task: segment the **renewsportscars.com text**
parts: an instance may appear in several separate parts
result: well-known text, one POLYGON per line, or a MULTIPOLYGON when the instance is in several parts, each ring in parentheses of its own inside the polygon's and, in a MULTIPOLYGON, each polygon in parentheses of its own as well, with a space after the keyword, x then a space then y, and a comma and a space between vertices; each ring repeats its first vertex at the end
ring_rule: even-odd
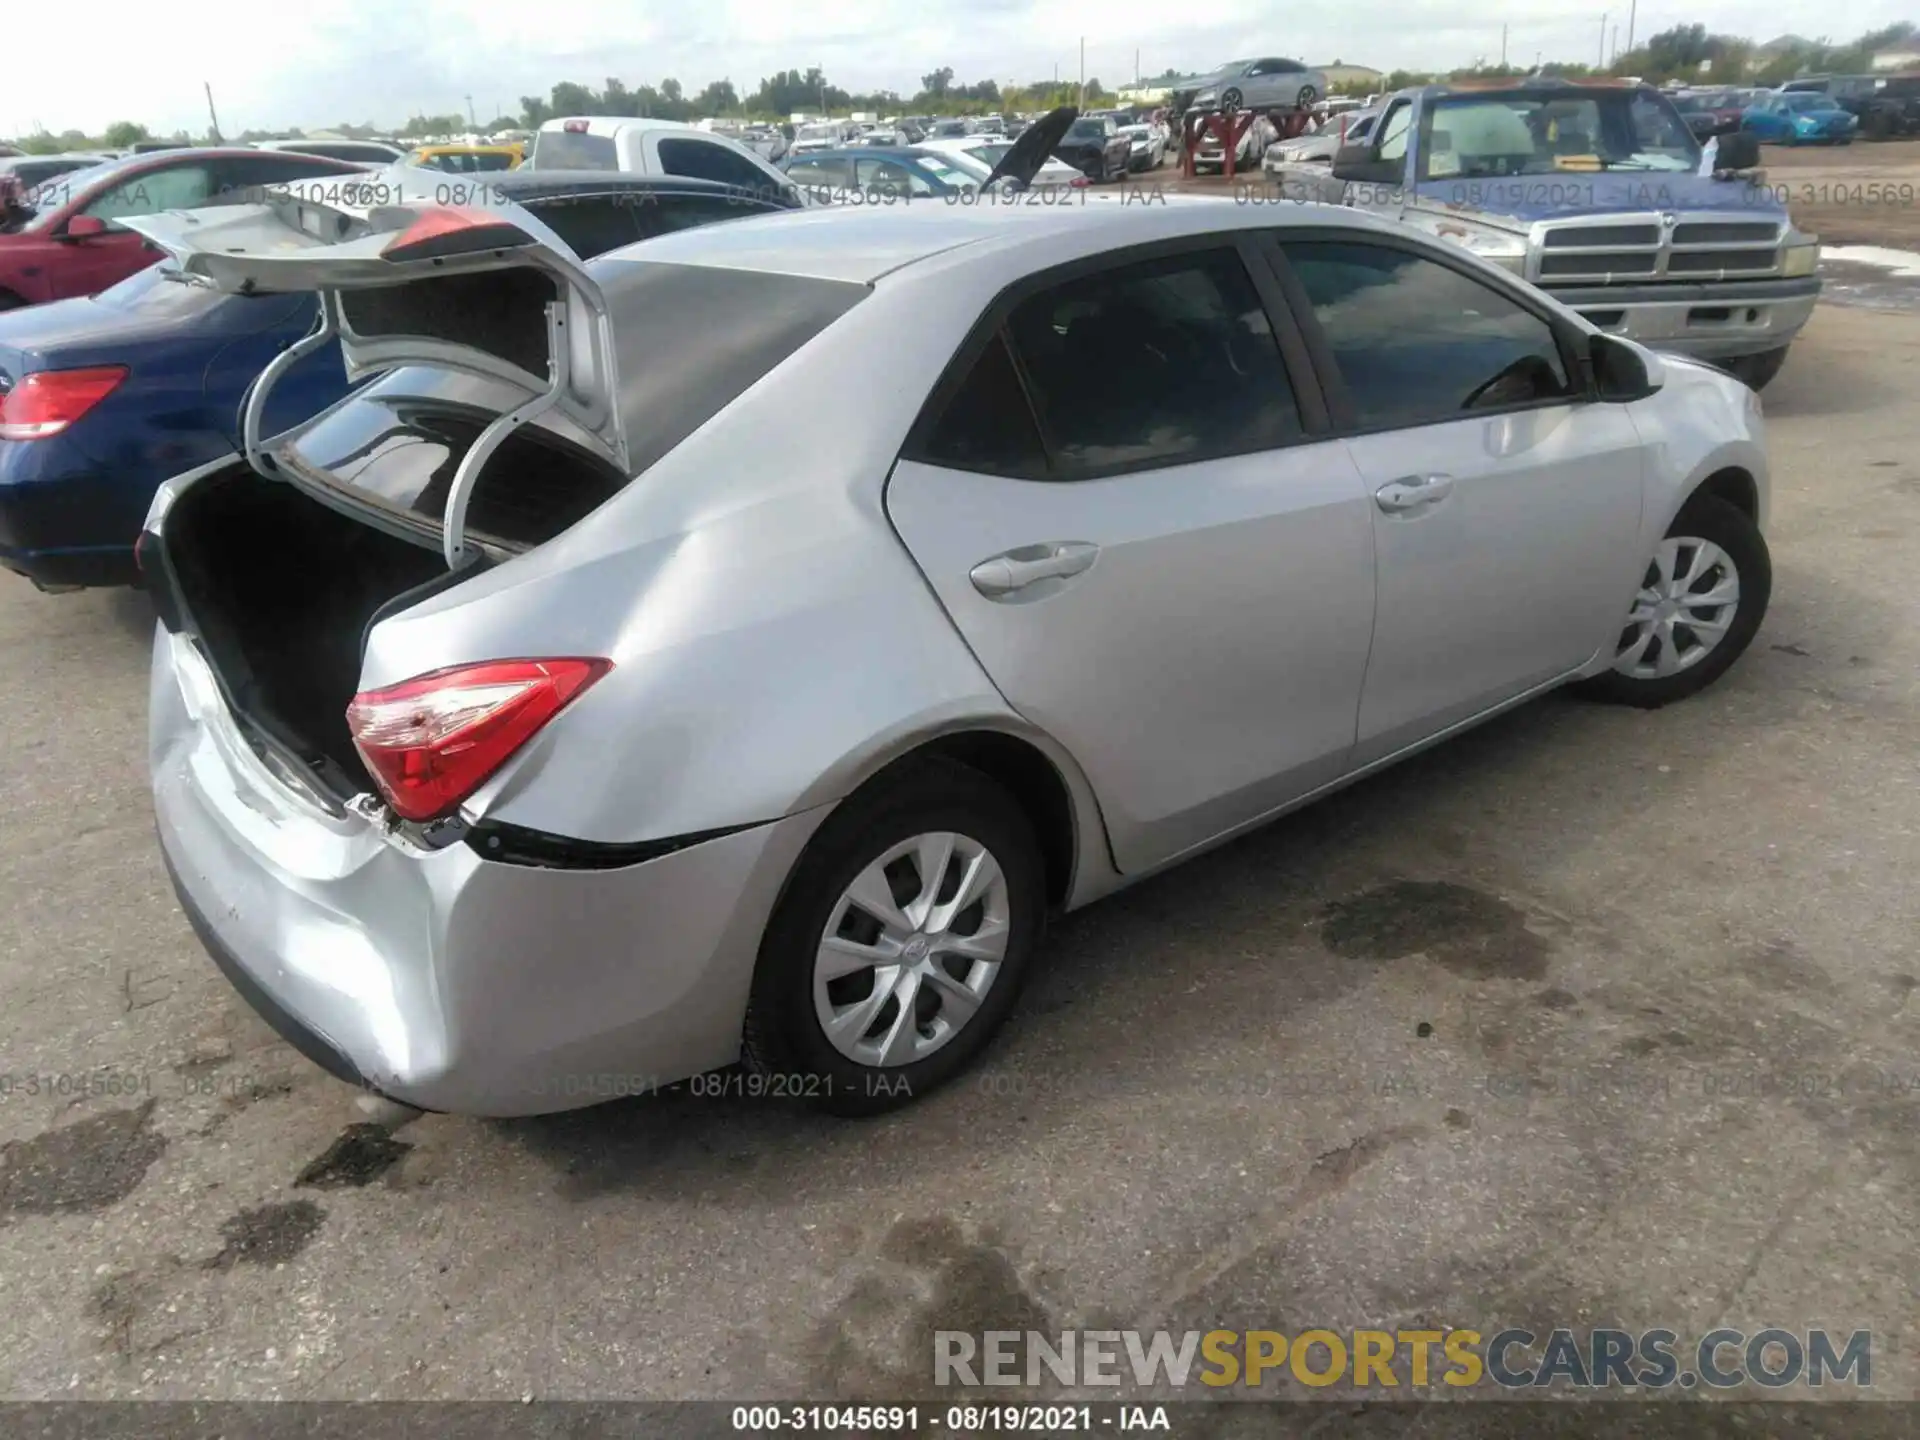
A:
POLYGON ((1730 1389, 1747 1383, 1767 1388, 1847 1386, 1865 1390, 1872 1386, 1872 1332, 1715 1329, 1689 1342, 1670 1329, 1529 1330, 1505 1327, 1490 1334, 1472 1329, 1247 1331, 1064 1331, 1055 1336, 1032 1331, 934 1332, 933 1377, 938 1386, 1170 1386, 1247 1387, 1288 1383, 1318 1388, 1346 1382, 1357 1388, 1422 1390, 1432 1386, 1525 1388, 1730 1389))

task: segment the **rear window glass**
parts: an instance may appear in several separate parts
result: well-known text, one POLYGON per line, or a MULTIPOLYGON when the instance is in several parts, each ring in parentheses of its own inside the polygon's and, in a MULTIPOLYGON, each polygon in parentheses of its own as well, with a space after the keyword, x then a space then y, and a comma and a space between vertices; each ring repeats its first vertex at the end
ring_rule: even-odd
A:
POLYGON ((542 130, 536 137, 530 163, 536 169, 615 170, 619 168, 616 144, 611 137, 582 133, 542 130))

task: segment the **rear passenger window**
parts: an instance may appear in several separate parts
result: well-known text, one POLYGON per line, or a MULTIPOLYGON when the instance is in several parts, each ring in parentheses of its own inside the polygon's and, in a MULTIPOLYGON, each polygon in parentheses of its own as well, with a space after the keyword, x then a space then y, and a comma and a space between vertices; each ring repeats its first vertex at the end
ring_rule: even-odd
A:
POLYGON ((589 259, 645 238, 638 210, 648 204, 644 197, 618 194, 606 196, 559 197, 549 200, 523 202, 541 221, 549 226, 581 259, 589 259))
POLYGON ((1569 397, 1573 390, 1549 324, 1488 284, 1408 251, 1368 242, 1286 242, 1285 257, 1306 290, 1363 428, 1414 426, 1460 418, 1473 412, 1523 406, 1569 397))
POLYGON ((1004 336, 997 332, 931 430, 919 457, 928 463, 957 469, 1043 479, 1047 470, 1046 452, 1007 350, 1004 336))
POLYGON ((1008 332, 1031 387, 1059 479, 1152 465, 1170 465, 1276 447, 1301 438, 1303 431, 1297 404, 1264 308, 1236 250, 1220 248, 1151 260, 1082 276, 1023 300, 1009 317, 1008 332))
POLYGON ((659 140, 658 152, 662 170, 667 174, 710 180, 761 191, 769 189, 772 183, 769 177, 747 158, 711 141, 685 138, 659 140))

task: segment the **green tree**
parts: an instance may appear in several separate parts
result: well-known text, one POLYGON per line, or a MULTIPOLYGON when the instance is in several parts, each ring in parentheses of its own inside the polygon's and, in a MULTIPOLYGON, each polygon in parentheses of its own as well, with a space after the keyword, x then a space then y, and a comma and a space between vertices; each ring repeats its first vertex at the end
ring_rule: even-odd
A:
POLYGON ((742 106, 731 80, 712 81, 705 86, 693 102, 696 109, 704 115, 719 115, 737 112, 742 106))
POLYGON ((945 96, 954 76, 952 67, 942 67, 936 71, 921 77, 922 93, 937 99, 945 96))
POLYGON ((103 138, 107 147, 118 149, 125 149, 137 143, 152 138, 148 130, 145 126, 130 121, 119 121, 107 126, 103 138))

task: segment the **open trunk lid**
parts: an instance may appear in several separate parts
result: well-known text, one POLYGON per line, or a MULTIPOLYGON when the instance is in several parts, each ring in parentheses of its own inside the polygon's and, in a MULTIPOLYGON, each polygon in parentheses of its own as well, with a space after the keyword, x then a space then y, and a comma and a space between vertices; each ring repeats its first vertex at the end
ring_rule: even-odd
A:
POLYGON ((449 489, 443 519, 443 548, 450 567, 471 558, 463 538, 467 503, 489 456, 514 432, 550 409, 566 415, 622 474, 632 473, 619 415, 615 352, 604 293, 573 250, 529 211, 482 186, 457 186, 396 170, 365 182, 295 182, 266 203, 129 217, 121 222, 164 251, 187 280, 230 293, 317 292, 321 303, 315 331, 274 359, 249 391, 242 424, 245 457, 267 479, 286 479, 260 431, 269 390, 302 358, 337 336, 350 379, 412 365, 463 372, 512 385, 527 397, 488 425, 465 455, 449 489), (437 201, 452 189, 475 202, 452 207, 437 201))

